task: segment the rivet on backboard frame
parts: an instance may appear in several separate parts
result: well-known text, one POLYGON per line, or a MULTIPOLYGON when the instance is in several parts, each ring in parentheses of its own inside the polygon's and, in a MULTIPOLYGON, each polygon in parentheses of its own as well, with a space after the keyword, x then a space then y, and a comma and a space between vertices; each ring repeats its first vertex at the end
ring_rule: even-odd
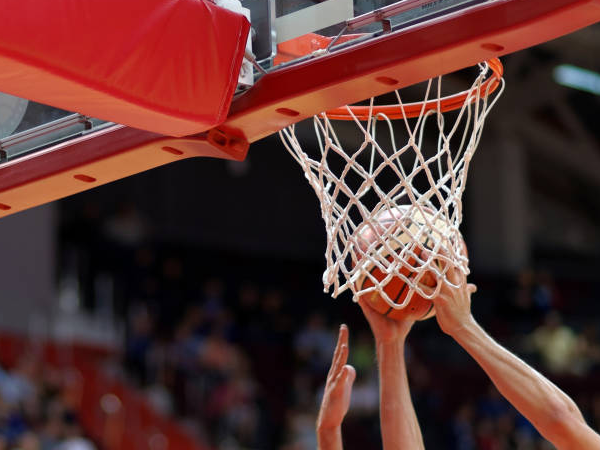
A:
POLYGON ((1 203, 0 204, 0 210, 10 210, 11 208, 11 206, 1 203))
POLYGON ((172 147, 166 146, 160 148, 162 149, 162 150, 171 154, 179 156, 183 154, 183 151, 177 149, 172 147))
POLYGON ((301 114, 297 111, 287 108, 277 108, 276 111, 277 112, 283 115, 285 115, 291 117, 295 117, 301 114))
POLYGON ((228 137, 223 133, 218 130, 214 130, 214 132, 213 133, 211 129, 210 139, 208 140, 211 141, 218 146, 222 147, 226 147, 228 144, 228 137))
POLYGON ((393 78, 384 76, 380 76, 375 78, 376 81, 386 85, 390 85, 390 86, 394 85, 398 83, 398 80, 397 80, 393 78))
POLYGON ((78 174, 74 175, 74 178, 81 181, 90 183, 96 181, 96 178, 94 178, 90 176, 82 174, 78 174))
POLYGON ((481 48, 485 49, 490 51, 497 52, 504 50, 504 46, 498 44, 492 43, 483 43, 485 44, 481 44, 481 48))

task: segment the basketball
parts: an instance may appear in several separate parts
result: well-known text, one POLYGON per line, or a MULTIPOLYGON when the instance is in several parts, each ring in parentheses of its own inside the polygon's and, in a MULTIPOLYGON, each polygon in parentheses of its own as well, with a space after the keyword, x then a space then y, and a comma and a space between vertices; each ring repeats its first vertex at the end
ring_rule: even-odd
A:
MULTIPOLYGON (((380 235, 385 232, 389 233, 387 238, 391 248, 399 253, 405 245, 409 243, 411 238, 407 231, 414 236, 425 221, 421 213, 414 210, 410 216, 408 214, 409 206, 402 205, 391 210, 386 210, 376 217, 376 231, 371 227, 366 227, 360 234, 358 240, 360 249, 365 252, 368 247, 379 239, 376 233, 380 235), (400 221, 404 223, 404 227, 400 227, 400 221)), ((369 292, 362 295, 375 310, 388 317, 394 319, 427 320, 435 315, 435 310, 433 302, 414 292, 406 306, 400 310, 392 307, 376 292, 369 292)), ((385 292, 394 303, 401 304, 406 298, 410 290, 408 284, 399 277, 394 277, 382 287, 385 292)), ((410 267, 418 267, 418 260, 413 256, 408 259, 407 264, 402 266, 400 273, 409 279, 415 279, 417 271, 412 271, 410 267)), ((380 282, 384 280, 387 274, 373 263, 365 269, 376 280, 380 282)), ((356 287, 358 291, 373 287, 374 283, 371 277, 364 275, 356 281, 356 287)), ((436 275, 432 272, 427 272, 420 278, 420 283, 434 288, 437 283, 436 275)), ((431 233, 422 235, 421 242, 426 249, 432 249, 434 244, 431 233)), ((435 228, 440 231, 444 231, 447 227, 443 220, 439 219, 434 222, 435 228)), ((414 254, 420 257, 423 250, 421 246, 415 246, 414 254)), ((391 262, 396 255, 389 254, 384 257, 391 262)), ((431 221, 433 215, 425 209, 425 213, 431 221)), ((466 246, 462 240, 463 254, 466 254, 466 246)))

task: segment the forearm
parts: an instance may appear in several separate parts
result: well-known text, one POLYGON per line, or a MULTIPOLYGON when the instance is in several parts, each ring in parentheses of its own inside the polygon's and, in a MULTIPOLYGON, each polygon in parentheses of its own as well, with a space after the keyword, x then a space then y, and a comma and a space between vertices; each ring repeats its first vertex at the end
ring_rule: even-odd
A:
POLYGON ((379 364, 380 382, 380 414, 383 448, 387 450, 424 449, 422 436, 412 402, 408 383, 404 352, 404 341, 396 341, 389 343, 377 343, 377 356, 379 364))
POLYGON ((339 427, 325 429, 317 426, 317 436, 318 450, 343 450, 342 438, 341 433, 341 426, 337 426, 339 427))
POLYGON ((556 386, 536 371, 494 341, 478 324, 473 322, 454 337, 457 341, 479 364, 484 370, 504 397, 508 399, 513 406, 530 421, 545 438, 557 445, 556 441, 562 439, 560 429, 567 423, 585 423, 580 411, 572 400, 556 386))

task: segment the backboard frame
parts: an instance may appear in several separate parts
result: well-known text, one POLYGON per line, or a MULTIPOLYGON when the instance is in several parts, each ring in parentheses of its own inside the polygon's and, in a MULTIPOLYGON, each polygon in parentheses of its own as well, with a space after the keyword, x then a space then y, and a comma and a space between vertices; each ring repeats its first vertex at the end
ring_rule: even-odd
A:
POLYGON ((320 112, 375 96, 444 74, 553 39, 600 21, 600 0, 504 0, 486 2, 389 33, 384 33, 367 40, 333 49, 328 53, 306 58, 299 62, 274 69, 259 79, 251 89, 233 99, 226 121, 208 132, 185 138, 167 138, 156 134, 116 125, 0 165, 0 217, 134 174, 184 157, 207 156, 236 159, 244 159, 249 144, 290 125, 320 112), (77 174, 84 174, 95 181, 82 181, 77 174))

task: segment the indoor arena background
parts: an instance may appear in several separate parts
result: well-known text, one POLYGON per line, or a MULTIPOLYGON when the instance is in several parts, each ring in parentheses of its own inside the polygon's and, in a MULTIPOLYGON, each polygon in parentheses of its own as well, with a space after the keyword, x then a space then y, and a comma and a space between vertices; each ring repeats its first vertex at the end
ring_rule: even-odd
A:
MULTIPOLYGON (((322 289, 325 235, 317 199, 275 134, 252 145, 246 162, 200 159, 182 161, 0 220, 0 297, 0 448, 43 449, 64 448, 135 449, 315 449, 314 423, 340 322, 350 327, 350 362, 358 371, 350 411, 343 428, 346 449, 380 449, 377 376, 372 335, 359 309, 346 293, 333 301, 322 289)), ((480 287, 473 299, 474 314, 494 338, 539 369, 573 397, 594 429, 600 428, 600 144, 600 74, 584 91, 561 85, 555 69, 564 63, 600 73, 600 29, 597 25, 563 38, 505 58, 507 89, 488 120, 466 187, 463 231, 471 259, 472 281, 480 287)), ((499 396, 479 367, 431 321, 416 324, 408 339, 408 371, 413 399, 428 449, 547 449, 531 425, 499 396)), ((60 111, 31 103, 24 119, 33 121, 61 115, 60 111)))

